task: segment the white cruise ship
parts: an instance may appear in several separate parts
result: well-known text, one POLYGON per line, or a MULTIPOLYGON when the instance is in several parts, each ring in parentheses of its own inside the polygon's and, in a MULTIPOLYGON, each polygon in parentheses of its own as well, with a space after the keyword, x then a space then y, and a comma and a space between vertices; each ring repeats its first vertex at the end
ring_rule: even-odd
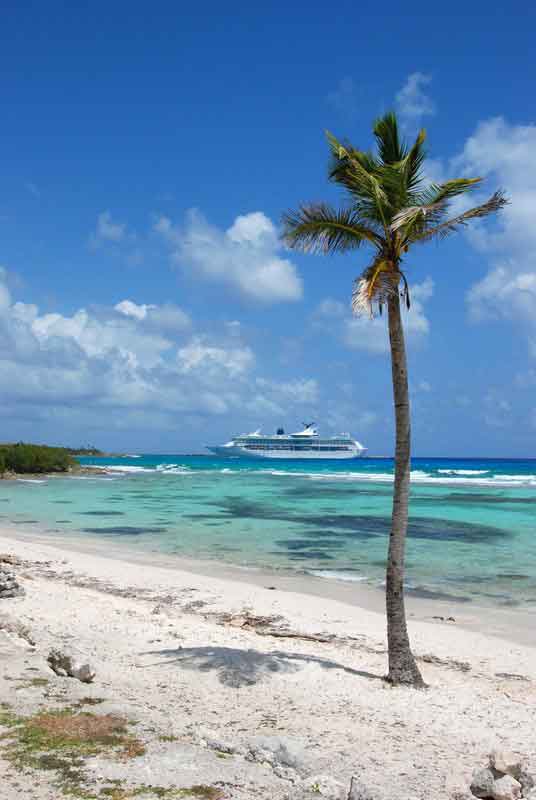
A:
POLYGON ((318 431, 314 423, 304 424, 304 429, 296 433, 286 434, 281 427, 274 436, 262 434, 260 429, 252 433, 235 437, 224 445, 206 448, 216 455, 230 457, 249 457, 275 459, 353 459, 362 457, 366 453, 366 448, 346 432, 330 438, 320 438, 318 431))

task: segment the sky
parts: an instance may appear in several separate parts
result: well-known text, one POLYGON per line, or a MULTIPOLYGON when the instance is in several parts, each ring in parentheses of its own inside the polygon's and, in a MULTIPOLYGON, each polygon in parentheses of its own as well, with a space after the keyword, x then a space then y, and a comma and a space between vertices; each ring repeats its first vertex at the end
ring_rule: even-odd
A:
POLYGON ((311 2, 156 2, 3 3, 0 54, 2 102, 0 216, 0 441, 20 440, 143 452, 191 452, 251 430, 297 429, 314 419, 326 435, 349 431, 377 455, 393 454, 392 394, 385 320, 351 317, 351 284, 371 259, 366 250, 331 257, 298 254, 283 247, 280 237, 281 213, 307 200, 344 201, 327 179, 326 129, 362 148, 370 147, 373 119, 394 108, 408 139, 424 126, 428 133, 426 173, 432 181, 479 175, 486 179, 474 202, 502 187, 512 201, 497 220, 478 224, 447 241, 414 249, 405 264, 414 303, 406 318, 414 446, 416 456, 536 456, 536 109, 534 100, 536 7, 532 4, 453 3, 439 9, 418 0, 412 5, 341 2, 331 9, 311 2))

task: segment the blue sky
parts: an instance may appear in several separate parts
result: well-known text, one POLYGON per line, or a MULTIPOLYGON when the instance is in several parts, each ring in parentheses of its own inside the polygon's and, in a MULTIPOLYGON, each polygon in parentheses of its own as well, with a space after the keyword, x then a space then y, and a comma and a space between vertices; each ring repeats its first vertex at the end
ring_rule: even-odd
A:
POLYGON ((517 3, 494 12, 487 3, 455 4, 439 10, 421 2, 412 6, 342 3, 330 10, 303 2, 205 4, 96 2, 89 6, 20 3, 4 4, 0 54, 3 104, 0 209, 0 440, 21 439, 150 451, 193 450, 255 427, 298 426, 303 419, 317 419, 325 432, 351 431, 376 454, 391 455, 393 431, 389 362, 383 321, 352 320, 348 307, 353 279, 367 263, 366 252, 333 258, 301 255, 283 249, 277 236, 282 212, 304 200, 337 200, 336 190, 326 182, 325 128, 366 148, 373 118, 395 107, 409 137, 423 124, 429 133, 427 172, 434 181, 462 175, 485 175, 488 195, 500 185, 513 200, 500 220, 414 252, 407 264, 415 301, 407 323, 416 455, 534 456, 536 436, 536 116, 533 98, 535 63, 531 38, 536 22, 534 5, 517 3))

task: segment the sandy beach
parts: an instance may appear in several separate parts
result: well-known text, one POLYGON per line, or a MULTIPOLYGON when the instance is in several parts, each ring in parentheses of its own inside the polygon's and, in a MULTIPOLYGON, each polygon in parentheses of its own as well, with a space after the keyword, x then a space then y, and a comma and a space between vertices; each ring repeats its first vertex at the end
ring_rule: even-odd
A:
MULTIPOLYGON (((50 543, 25 531, 1 533, 0 553, 9 554, 26 595, 0 601, 1 701, 10 714, 27 717, 41 711, 77 707, 99 714, 118 714, 127 719, 142 747, 128 761, 103 753, 84 758, 78 797, 174 797, 271 798, 346 797, 353 775, 378 798, 445 798, 467 789, 473 769, 484 765, 492 748, 507 749, 535 761, 534 716, 536 709, 536 642, 530 614, 512 609, 479 609, 470 605, 411 599, 408 607, 413 646, 429 688, 425 691, 389 687, 382 679, 386 669, 385 627, 380 593, 365 587, 296 576, 272 575, 131 552, 106 551, 89 545, 50 543), (72 652, 90 661, 97 674, 91 685, 54 674, 45 660, 52 647, 72 652)), ((60 798, 67 793, 55 770, 22 769, 4 750, 2 798, 60 798)))

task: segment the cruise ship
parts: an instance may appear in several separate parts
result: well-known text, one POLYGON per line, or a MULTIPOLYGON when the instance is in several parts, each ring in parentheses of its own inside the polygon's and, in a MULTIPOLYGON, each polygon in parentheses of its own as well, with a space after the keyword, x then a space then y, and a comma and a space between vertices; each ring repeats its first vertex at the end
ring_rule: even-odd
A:
POLYGON ((349 433, 344 433, 328 438, 320 438, 315 423, 305 424, 303 430, 287 435, 281 427, 275 435, 264 435, 260 429, 248 434, 235 437, 225 444, 220 446, 208 447, 210 451, 219 456, 234 457, 249 457, 273 459, 353 459, 362 457, 365 453, 367 448, 351 437, 349 433))

